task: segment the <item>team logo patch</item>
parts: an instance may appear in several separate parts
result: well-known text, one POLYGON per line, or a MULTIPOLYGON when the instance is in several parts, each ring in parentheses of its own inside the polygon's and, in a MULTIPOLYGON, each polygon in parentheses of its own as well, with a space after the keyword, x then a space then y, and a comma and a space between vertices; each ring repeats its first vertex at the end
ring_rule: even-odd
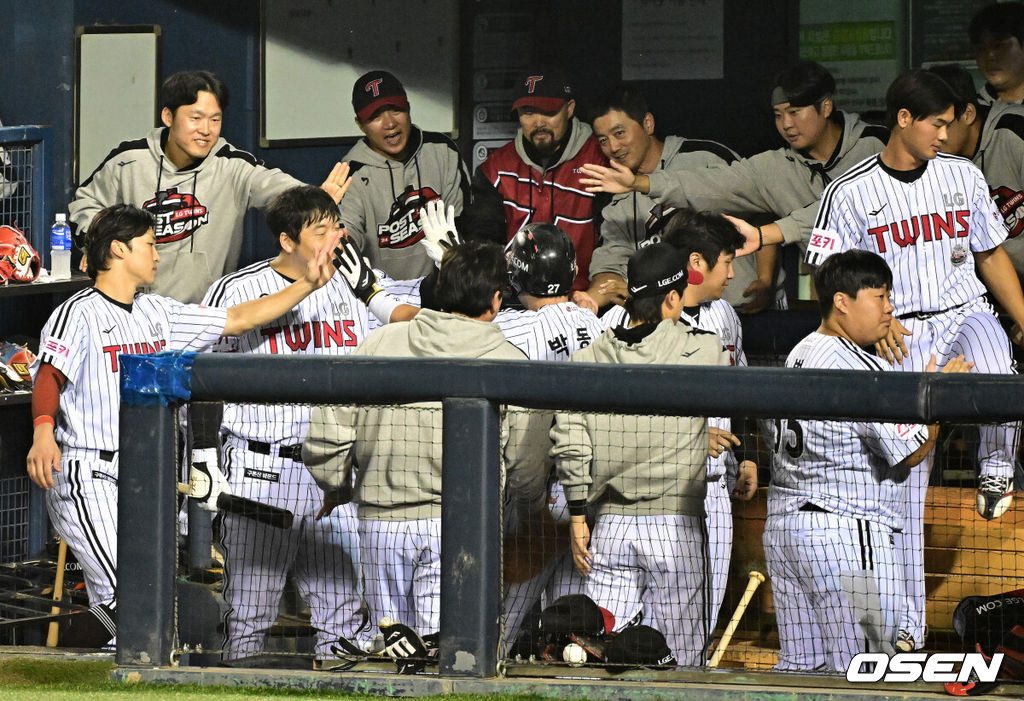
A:
POLYGON ((1018 236, 1024 229, 1024 193, 1004 186, 1000 186, 992 190, 991 194, 1002 216, 1010 238, 1018 236))
POLYGON ((651 208, 649 216, 645 222, 645 231, 646 237, 645 241, 641 242, 640 247, 660 242, 662 233, 665 225, 673 213, 678 210, 674 207, 660 203, 651 208))
POLYGON ((953 248, 950 257, 951 265, 958 267, 963 265, 967 260, 967 249, 961 244, 956 244, 953 248))
POLYGON ((382 249, 389 248, 395 249, 408 247, 417 243, 424 237, 419 222, 419 210, 428 202, 440 197, 431 187, 423 187, 417 190, 410 184, 392 204, 387 222, 377 225, 378 247, 382 249))
POLYGON ((155 219, 154 230, 157 244, 166 244, 190 237, 202 226, 208 223, 209 219, 208 211, 193 194, 179 193, 177 188, 168 188, 157 193, 155 197, 145 202, 141 207, 151 213, 155 219))

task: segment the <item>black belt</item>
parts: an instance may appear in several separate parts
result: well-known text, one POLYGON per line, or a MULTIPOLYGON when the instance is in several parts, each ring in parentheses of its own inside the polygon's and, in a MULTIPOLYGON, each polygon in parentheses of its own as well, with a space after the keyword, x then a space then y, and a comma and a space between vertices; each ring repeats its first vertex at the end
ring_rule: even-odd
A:
POLYGON ((99 450, 98 453, 100 460, 107 462, 112 462, 116 456, 116 451, 104 450, 99 450))
POLYGON ((952 311, 964 306, 966 302, 945 309, 934 311, 924 311, 908 312, 897 316, 898 319, 902 320, 912 318, 923 320, 930 318, 937 315, 952 311))
MULTIPOLYGON (((277 452, 279 457, 289 459, 298 462, 302 462, 302 444, 280 445, 277 452)), ((271 455, 271 444, 264 442, 252 440, 247 440, 247 447, 249 451, 265 455, 271 455)))
POLYGON ((798 510, 804 512, 810 512, 831 513, 825 509, 813 503, 808 502, 800 506, 798 510))

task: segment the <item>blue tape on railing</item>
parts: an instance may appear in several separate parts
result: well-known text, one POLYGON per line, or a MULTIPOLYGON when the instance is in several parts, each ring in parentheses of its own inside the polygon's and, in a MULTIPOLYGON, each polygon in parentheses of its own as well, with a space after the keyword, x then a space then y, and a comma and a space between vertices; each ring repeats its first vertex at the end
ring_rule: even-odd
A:
POLYGON ((191 395, 191 373, 194 360, 197 355, 195 351, 167 351, 149 355, 123 354, 119 356, 120 365, 121 399, 123 403, 142 406, 160 404, 165 406, 179 402, 188 401, 191 395))

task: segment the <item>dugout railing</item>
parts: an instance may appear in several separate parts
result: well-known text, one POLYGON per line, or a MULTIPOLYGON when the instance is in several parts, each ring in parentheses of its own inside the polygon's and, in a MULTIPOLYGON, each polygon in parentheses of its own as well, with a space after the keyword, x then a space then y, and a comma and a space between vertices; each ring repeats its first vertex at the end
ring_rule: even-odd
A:
POLYGON ((501 569, 500 469, 498 452, 500 405, 510 404, 527 408, 693 416, 745 415, 754 418, 794 418, 812 416, 890 421, 979 423, 1019 420, 1024 413, 1024 382, 1015 376, 842 372, 809 369, 624 366, 514 362, 345 358, 162 354, 155 356, 122 356, 122 392, 118 530, 119 564, 117 662, 123 666, 168 666, 175 660, 176 493, 177 409, 185 401, 300 403, 305 404, 396 404, 440 400, 443 410, 442 573, 440 635, 440 676, 485 678, 497 675, 501 569))

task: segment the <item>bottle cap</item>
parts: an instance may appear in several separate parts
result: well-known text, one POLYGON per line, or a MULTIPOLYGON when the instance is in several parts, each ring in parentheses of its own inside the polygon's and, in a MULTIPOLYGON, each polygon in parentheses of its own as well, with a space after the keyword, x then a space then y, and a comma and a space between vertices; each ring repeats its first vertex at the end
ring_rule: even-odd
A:
POLYGON ((57 213, 56 216, 56 221, 59 222, 65 222, 66 220, 66 213, 57 213))

